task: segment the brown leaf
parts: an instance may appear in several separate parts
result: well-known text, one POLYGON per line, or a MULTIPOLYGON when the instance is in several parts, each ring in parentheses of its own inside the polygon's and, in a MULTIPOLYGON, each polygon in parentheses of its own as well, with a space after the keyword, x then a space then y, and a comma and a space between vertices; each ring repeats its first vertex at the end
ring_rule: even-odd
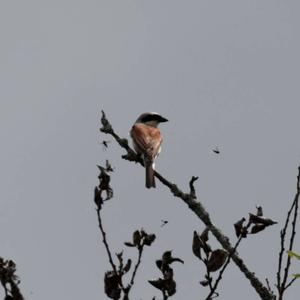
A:
POLYGON ((120 299, 121 293, 121 289, 119 285, 120 283, 120 276, 113 271, 109 271, 105 273, 104 282, 104 286, 106 295, 110 298, 116 300, 120 299))
POLYGON ((264 230, 267 226, 268 225, 262 224, 258 224, 254 225, 251 229, 251 234, 255 234, 259 232, 264 230))
POLYGON ((172 251, 167 251, 163 253, 162 258, 163 264, 167 264, 167 265, 172 263, 176 261, 183 263, 185 262, 182 259, 178 258, 176 258, 172 257, 172 251))
POLYGON ((201 285, 205 287, 206 286, 210 283, 209 282, 208 280, 204 280, 199 282, 201 285))
POLYGON ((207 262, 207 268, 209 272, 214 272, 218 270, 222 267, 225 262, 228 255, 227 251, 226 251, 222 249, 216 249, 218 250, 214 250, 211 254, 208 261, 207 262))
POLYGON ((160 278, 159 279, 153 280, 148 280, 149 283, 156 288, 160 290, 164 290, 164 280, 160 278))
POLYGON ((243 223, 244 223, 246 219, 244 218, 241 219, 234 224, 235 232, 237 237, 241 237, 239 236, 243 234, 245 235, 243 228, 245 227, 243 227, 243 223))
POLYGON ((147 234, 144 238, 144 245, 151 246, 151 244, 155 241, 156 237, 156 235, 154 234, 147 234))
POLYGON ((263 215, 263 210, 261 206, 257 206, 256 209, 257 207, 257 211, 256 215, 260 217, 264 216, 263 215))
POLYGON ((147 234, 143 228, 140 230, 140 234, 142 238, 146 236, 147 236, 147 234))
POLYGON ((141 239, 141 235, 139 231, 137 229, 133 234, 133 243, 136 247, 140 246, 141 239))
POLYGON ((202 242, 197 232, 195 230, 193 234, 192 250, 194 255, 200 259, 201 259, 201 247, 203 243, 202 242))
POLYGON ((251 223, 258 224, 263 224, 267 226, 273 225, 278 223, 270 219, 254 215, 250 213, 249 214, 249 220, 251 223))
POLYGON ((200 237, 203 242, 207 242, 209 239, 209 234, 208 236, 209 230, 207 226, 201 234, 200 237))
POLYGON ((132 262, 131 259, 128 259, 126 264, 123 269, 123 272, 126 273, 130 270, 132 262))
POLYGON ((156 265, 160 271, 161 269, 162 271, 162 262, 163 264, 162 260, 156 260, 156 265))
POLYGON ((176 283, 172 278, 171 280, 167 280, 165 281, 165 285, 167 292, 169 296, 173 296, 176 292, 176 283))

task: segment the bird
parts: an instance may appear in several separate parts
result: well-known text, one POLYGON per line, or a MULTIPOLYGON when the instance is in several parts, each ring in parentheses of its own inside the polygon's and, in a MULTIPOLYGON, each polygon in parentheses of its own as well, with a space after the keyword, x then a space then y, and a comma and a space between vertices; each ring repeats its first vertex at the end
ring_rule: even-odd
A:
POLYGON ((146 172, 146 188, 156 187, 154 175, 154 162, 159 153, 160 153, 162 141, 163 141, 160 131, 158 127, 159 123, 167 122, 168 120, 157 113, 153 112, 147 112, 142 114, 141 114, 135 122, 130 131, 130 135, 132 139, 134 148, 138 155, 141 155, 142 159, 143 159, 146 172))

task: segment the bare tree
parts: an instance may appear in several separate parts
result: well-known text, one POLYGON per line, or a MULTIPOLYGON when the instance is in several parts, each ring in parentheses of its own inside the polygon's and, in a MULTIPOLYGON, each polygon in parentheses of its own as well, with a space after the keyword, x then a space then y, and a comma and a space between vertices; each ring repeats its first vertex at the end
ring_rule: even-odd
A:
MULTIPOLYGON (((200 283, 204 286, 209 288, 208 296, 204 299, 208 300, 218 296, 217 289, 227 266, 232 261, 235 263, 241 272, 248 280, 257 293, 260 299, 267 300, 273 300, 277 298, 267 279, 265 284, 257 277, 253 271, 249 269, 242 258, 237 254, 236 250, 240 243, 244 239, 250 234, 256 234, 262 231, 267 227, 277 223, 271 219, 264 217, 262 207, 258 207, 256 214, 250 213, 246 223, 246 218, 242 218, 233 225, 238 239, 233 247, 228 237, 218 228, 215 225, 209 214, 197 197, 194 184, 198 177, 192 176, 189 185, 189 191, 185 192, 179 188, 176 184, 171 182, 159 173, 155 171, 155 177, 164 185, 169 189, 173 196, 183 201, 194 214, 204 223, 205 227, 204 231, 199 235, 195 230, 192 245, 193 254, 198 257, 205 266, 206 272, 204 278, 200 283), (220 244, 222 248, 213 250, 209 244, 209 232, 215 237, 220 244), (218 275, 213 279, 212 273, 219 271, 218 275)), ((289 243, 288 250, 292 252, 296 233, 296 222, 298 215, 299 184, 300 168, 299 166, 297 181, 297 191, 293 202, 287 216, 285 225, 281 232, 281 249, 279 255, 279 259, 277 277, 278 300, 282 300, 284 292, 293 284, 296 278, 294 278, 288 282, 291 261, 289 256, 285 254, 285 241, 287 237, 287 228, 290 223, 290 219, 292 214, 292 232, 288 242, 289 243), (283 259, 286 258, 286 263, 283 271, 283 259)), ((133 150, 129 145, 127 139, 120 137, 114 130, 103 111, 102 110, 101 125, 100 131, 113 137, 115 140, 126 152, 122 157, 123 159, 143 165, 143 161, 133 150)), ((168 293, 168 284, 165 277, 149 283, 162 291, 163 299, 166 299, 174 294, 174 290, 170 288, 175 282, 169 285, 171 293, 168 293)), ((162 274, 173 280, 173 271, 170 267, 171 271, 162 274)), ((118 286, 125 294, 123 285, 120 281, 118 286)), ((161 264, 156 262, 157 267, 162 271, 161 264)), ((111 261, 111 254, 107 250, 109 259, 111 261)), ((107 186, 107 191, 111 188, 107 186)), ((128 296, 122 299, 128 299, 128 296)))

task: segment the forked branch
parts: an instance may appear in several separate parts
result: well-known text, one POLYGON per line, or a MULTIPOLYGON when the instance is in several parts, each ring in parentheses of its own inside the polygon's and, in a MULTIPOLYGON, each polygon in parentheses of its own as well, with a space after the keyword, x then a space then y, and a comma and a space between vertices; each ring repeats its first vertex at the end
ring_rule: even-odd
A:
MULTIPOLYGON (((255 276, 254 272, 250 271, 242 259, 240 258, 231 244, 228 237, 223 234, 220 229, 215 226, 211 220, 210 216, 203 206, 201 202, 197 201, 194 185, 196 178, 192 177, 190 184, 190 192, 186 193, 179 189, 177 185, 171 182, 157 172, 155 170, 155 177, 164 185, 169 188, 170 192, 176 197, 179 198, 186 203, 191 210, 197 215, 208 228, 226 251, 231 254, 231 258, 246 277, 259 295, 262 300, 274 300, 274 295, 272 295, 266 286, 255 276)), ((102 126, 100 129, 101 132, 111 135, 117 142, 120 146, 126 150, 126 154, 122 156, 122 158, 130 161, 133 161, 142 165, 142 162, 140 158, 129 146, 127 140, 118 136, 113 129, 113 128, 106 117, 104 112, 102 110, 102 116, 101 120, 102 126)))
POLYGON ((283 295, 287 288, 288 288, 295 282, 295 278, 288 283, 287 282, 290 267, 291 263, 291 259, 290 256, 287 256, 285 266, 283 271, 283 260, 286 248, 285 248, 287 232, 288 227, 291 221, 291 234, 289 239, 289 243, 288 250, 292 252, 296 233, 296 224, 298 216, 299 197, 300 193, 300 167, 298 168, 297 183, 297 188, 295 196, 293 202, 289 211, 288 211, 284 226, 280 233, 281 248, 279 254, 278 267, 277 276, 277 280, 278 300, 283 300, 283 295), (291 220, 292 215, 292 222, 291 220))

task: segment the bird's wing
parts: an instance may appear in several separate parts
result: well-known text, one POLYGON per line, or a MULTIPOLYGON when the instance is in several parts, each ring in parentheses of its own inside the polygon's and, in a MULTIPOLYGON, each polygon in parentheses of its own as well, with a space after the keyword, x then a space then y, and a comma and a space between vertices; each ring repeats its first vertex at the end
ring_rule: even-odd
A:
POLYGON ((162 142, 161 134, 159 129, 155 127, 144 125, 146 124, 135 124, 132 128, 130 133, 133 140, 137 149, 136 149, 139 153, 143 154, 148 158, 152 160, 157 156, 159 152, 160 146, 162 142))

